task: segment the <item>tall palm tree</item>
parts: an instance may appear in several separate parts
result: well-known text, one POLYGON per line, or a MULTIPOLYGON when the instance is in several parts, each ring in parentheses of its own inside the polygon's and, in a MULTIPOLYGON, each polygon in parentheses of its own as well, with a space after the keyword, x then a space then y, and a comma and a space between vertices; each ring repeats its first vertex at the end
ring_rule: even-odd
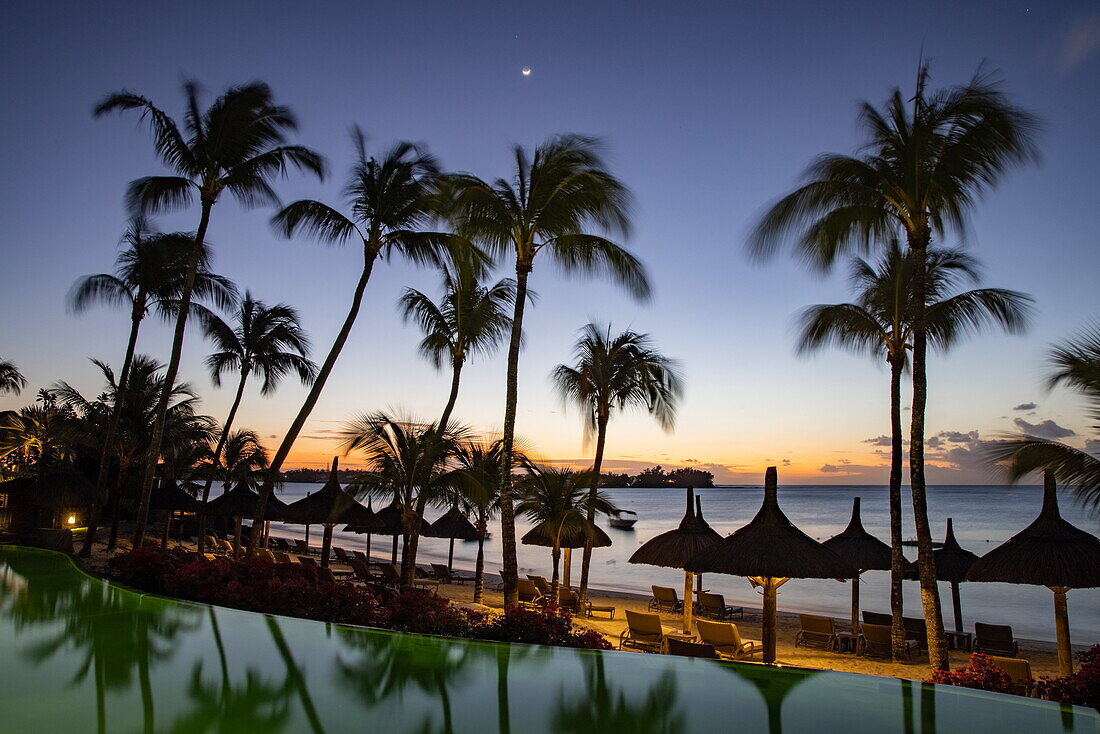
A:
POLYGON ((420 353, 438 370, 449 364, 452 372, 451 388, 446 406, 439 421, 440 426, 447 426, 458 396, 461 371, 467 359, 475 355, 489 356, 503 343, 512 325, 509 309, 515 296, 516 285, 513 279, 502 279, 492 286, 484 286, 479 282, 475 268, 465 262, 443 268, 442 280, 443 295, 438 305, 426 294, 414 289, 406 289, 399 302, 405 321, 415 320, 425 335, 419 346, 420 353))
MULTIPOLYGON (((574 403, 583 412, 586 441, 595 435, 596 442, 590 493, 595 498, 602 468, 608 424, 614 412, 642 408, 654 416, 664 431, 671 431, 674 425, 676 406, 683 389, 676 363, 657 351, 650 336, 630 330, 612 336, 611 327, 589 323, 584 326, 574 348, 576 366, 558 365, 553 371, 551 377, 563 400, 574 403)), ((583 553, 579 594, 582 601, 586 598, 592 551, 591 542, 586 542, 583 553)), ((590 505, 588 521, 594 521, 594 506, 590 505)))
POLYGON ((254 490, 260 486, 269 463, 268 453, 261 443, 255 430, 243 429, 230 433, 224 443, 221 462, 216 468, 216 473, 223 483, 223 487, 228 490, 231 485, 244 484, 254 490))
MULTIPOLYGON (((413 144, 405 142, 397 143, 379 159, 367 156, 364 134, 356 127, 352 132, 356 156, 344 193, 352 213, 349 217, 320 201, 302 200, 291 203, 274 217, 273 226, 287 238, 302 230, 325 243, 340 245, 352 240, 362 242, 363 266, 348 313, 315 379, 312 387, 274 456, 257 504, 256 517, 261 519, 281 467, 321 394, 357 318, 364 292, 376 262, 397 255, 416 264, 441 265, 444 257, 454 246, 454 239, 447 235, 423 230, 438 210, 439 198, 436 188, 438 167, 434 158, 413 144)), ((250 537, 249 552, 255 552, 255 542, 250 537)))
MULTIPOLYGON (((83 313, 95 303, 126 306, 130 312, 131 325, 123 362, 118 377, 118 391, 124 395, 142 321, 151 309, 166 320, 175 316, 185 284, 188 263, 195 241, 194 233, 164 233, 153 231, 145 216, 133 216, 122 238, 123 247, 116 259, 115 272, 84 276, 75 283, 68 296, 68 309, 75 313, 83 313)), ((115 401, 104 433, 96 485, 98 502, 91 507, 88 528, 80 556, 90 556, 97 532, 100 513, 108 494, 107 480, 114 441, 123 408, 122 401, 115 401)), ((209 271, 211 255, 208 243, 203 243, 191 296, 196 300, 208 300, 222 309, 231 307, 237 300, 237 289, 231 281, 209 271)), ((201 307, 196 303, 191 303, 191 311, 201 307)))
POLYGON ((523 466, 527 473, 519 482, 522 493, 516 507, 516 514, 526 517, 552 539, 551 553, 552 561, 551 600, 557 600, 560 577, 561 540, 570 532, 586 532, 595 513, 610 514, 617 509, 601 491, 591 491, 590 487, 595 484, 590 472, 579 472, 562 468, 543 468, 528 460, 523 466))
POLYGON ((185 82, 183 91, 187 102, 183 129, 165 112, 148 99, 127 90, 110 94, 93 109, 96 117, 115 111, 137 110, 152 128, 157 155, 176 175, 143 177, 129 184, 128 199, 133 211, 154 212, 187 208, 198 195, 200 214, 193 247, 187 263, 165 383, 152 433, 135 529, 135 542, 139 544, 143 537, 169 399, 168 391, 174 385, 182 352, 186 321, 213 208, 227 190, 245 207, 278 203, 270 182, 277 176, 284 175, 290 165, 323 179, 324 165, 321 156, 306 147, 286 144, 286 134, 298 126, 289 108, 275 104, 271 89, 260 81, 230 88, 206 109, 200 110, 199 89, 195 82, 185 82))
MULTIPOLYGON (((220 461, 249 377, 254 372, 263 378, 261 393, 266 396, 273 394, 282 377, 291 372, 296 372, 303 385, 309 385, 316 376, 317 366, 307 358, 310 341, 299 323, 297 311, 287 304, 268 305, 253 298, 248 291, 235 313, 233 326, 213 315, 203 321, 207 337, 214 343, 216 351, 206 358, 206 362, 214 385, 220 387, 222 373, 232 371, 239 373, 237 390, 227 418, 224 423, 213 457, 215 468, 220 461)), ((202 509, 199 516, 199 552, 204 552, 205 536, 205 507, 214 475, 211 471, 202 492, 202 509)))
MULTIPOLYGON (((1100 458, 1092 454, 1056 441, 1026 436, 1015 436, 1003 441, 990 444, 988 449, 994 461, 1007 461, 1007 475, 1013 483, 1031 472, 1050 471, 1064 483, 1075 487, 1080 500, 1094 512, 1100 514, 1100 458)), ((1086 403, 1086 413, 1091 421, 1096 440, 1100 440, 1100 325, 1094 324, 1083 331, 1077 337, 1054 348, 1049 357, 1053 370, 1048 379, 1048 388, 1064 385, 1084 396, 1086 403)))
POLYGON ((12 361, 0 360, 0 393, 8 393, 16 395, 20 394, 22 388, 26 386, 26 379, 12 361))
POLYGON ((863 102, 859 118, 867 138, 858 155, 822 154, 805 172, 803 185, 768 208, 750 238, 750 251, 758 257, 770 256, 786 238, 793 239, 797 254, 823 270, 846 252, 868 250, 899 236, 915 256, 912 368, 913 398, 910 432, 910 470, 922 600, 926 621, 932 667, 946 670, 948 663, 927 512, 924 466, 924 439, 927 398, 926 358, 928 338, 925 312, 926 260, 933 238, 966 230, 967 218, 977 199, 996 184, 1011 166, 1037 157, 1032 137, 1038 123, 1030 114, 1013 105, 989 76, 980 71, 966 84, 937 91, 928 90, 928 66, 921 64, 914 94, 908 99, 896 88, 882 110, 863 102))
POLYGON ((622 247, 592 230, 626 233, 629 229, 629 194, 625 186, 606 170, 595 139, 574 135, 564 135, 547 140, 536 148, 533 157, 521 146, 514 147, 515 168, 510 180, 498 179, 491 184, 469 175, 456 176, 453 181, 455 195, 453 215, 460 232, 484 244, 493 255, 507 255, 515 260, 516 292, 507 363, 507 378, 502 453, 504 457, 500 503, 505 601, 516 602, 518 570, 511 471, 518 395, 518 370, 524 310, 528 296, 528 280, 540 254, 568 273, 605 273, 640 299, 648 296, 650 289, 644 266, 622 247))
POLYGON ((79 431, 75 430, 72 409, 60 404, 50 390, 40 390, 36 398, 36 403, 16 411, 7 411, 0 418, 0 458, 12 455, 17 456, 24 465, 33 466, 38 477, 44 476, 48 469, 64 461, 72 458, 75 445, 79 437, 79 431))
MULTIPOLYGON (((903 252, 896 239, 875 265, 858 258, 852 262, 850 280, 858 302, 815 306, 805 309, 800 317, 801 329, 798 350, 804 354, 834 345, 886 361, 890 369, 891 461, 889 492, 890 535, 892 552, 891 575, 892 642, 895 661, 904 654, 904 638, 902 584, 905 561, 902 550, 902 518, 903 444, 901 380, 913 346, 914 282, 914 255, 903 252)), ((955 293, 960 281, 978 282, 976 262, 969 256, 954 250, 930 249, 927 254, 926 275, 926 323, 930 343, 944 352, 963 337, 989 324, 999 325, 1012 334, 1024 331, 1032 299, 1022 293, 1000 289, 981 289, 955 293)))
POLYGON ((347 422, 342 430, 340 448, 347 454, 356 451, 366 460, 369 471, 358 480, 359 489, 368 494, 379 496, 392 495, 403 510, 403 532, 402 575, 411 585, 415 577, 415 561, 425 508, 449 497, 452 483, 446 471, 459 442, 465 437, 466 430, 460 427, 440 429, 437 425, 416 420, 409 417, 396 417, 380 412, 359 416, 347 422))

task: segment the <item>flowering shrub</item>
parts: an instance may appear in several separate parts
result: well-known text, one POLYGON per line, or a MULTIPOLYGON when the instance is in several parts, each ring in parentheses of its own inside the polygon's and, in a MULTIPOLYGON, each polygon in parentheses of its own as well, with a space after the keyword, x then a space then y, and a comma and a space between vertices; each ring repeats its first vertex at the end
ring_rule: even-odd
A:
POLYGON ((279 564, 260 558, 206 560, 181 551, 145 548, 114 557, 108 562, 107 573, 122 583, 151 592, 236 609, 425 634, 594 649, 612 649, 599 632, 575 628, 570 615, 551 603, 534 612, 516 605, 508 607, 503 615, 489 615, 459 607, 442 597, 418 592, 404 592, 382 602, 369 588, 347 582, 335 583, 321 579, 316 568, 298 564, 279 564))
POLYGON ((1079 662, 1079 669, 1071 675, 1059 678, 1041 677, 1036 686, 1039 697, 1063 703, 1094 707, 1100 709, 1100 643, 1087 650, 1077 653, 1076 657, 1079 662))
POLYGON ((931 679, 926 682, 959 686, 1003 693, 1011 693, 1011 679, 1007 673, 993 665, 989 656, 979 653, 973 653, 970 658, 969 666, 949 671, 935 671, 931 679))
POLYGON ((600 634, 593 630, 580 630, 574 626, 570 615, 552 602, 533 610, 517 605, 508 606, 503 615, 496 616, 475 630, 474 636, 483 639, 567 647, 594 649, 611 649, 610 643, 600 634))

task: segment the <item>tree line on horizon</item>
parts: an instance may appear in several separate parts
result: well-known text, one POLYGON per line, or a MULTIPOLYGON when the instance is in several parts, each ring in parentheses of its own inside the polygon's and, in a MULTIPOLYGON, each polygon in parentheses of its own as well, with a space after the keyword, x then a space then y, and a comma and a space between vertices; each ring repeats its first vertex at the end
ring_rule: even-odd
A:
MULTIPOLYGON (((593 322, 581 328, 571 364, 557 365, 550 378, 565 402, 581 410, 586 444, 594 444, 592 468, 585 473, 540 468, 536 453, 515 434, 524 313, 534 298, 528 280, 551 263, 566 273, 600 276, 643 302, 653 290, 644 265, 618 242, 631 232, 630 191, 606 168, 597 139, 570 134, 551 137, 530 151, 515 145, 508 175, 490 179, 445 170, 423 146, 400 142, 372 156, 358 127, 352 130, 352 161, 340 204, 304 199, 281 206, 272 184, 293 169, 322 181, 328 168, 320 153, 289 141, 297 122, 263 82, 232 87, 204 108, 197 84, 184 84, 186 111, 182 125, 144 96, 125 91, 106 96, 94 113, 135 112, 151 130, 156 153, 169 173, 135 179, 125 195, 132 217, 114 273, 84 278, 69 296, 74 311, 102 302, 130 309, 131 327, 121 370, 97 362, 109 388, 97 398, 86 398, 63 383, 40 393, 37 405, 3 417, 0 455, 22 455, 33 470, 78 457, 96 476, 97 496, 83 553, 90 552, 102 508, 127 475, 139 476, 134 542, 144 539, 155 479, 185 474, 205 503, 213 481, 245 481, 258 489, 254 528, 281 478, 283 464, 323 391, 356 322, 374 267, 402 261, 440 273, 442 298, 407 289, 399 303, 403 317, 422 329, 421 355, 452 378, 447 401, 436 420, 368 411, 348 419, 341 432, 341 451, 358 455, 370 467, 351 484, 363 496, 387 498, 403 512, 406 574, 411 574, 425 508, 461 505, 483 530, 492 516, 499 516, 505 601, 516 599, 516 511, 565 527, 583 528, 609 507, 599 491, 609 422, 618 412, 641 410, 672 431, 683 387, 678 364, 658 351, 649 335, 593 322), (277 234, 360 248, 363 263, 340 330, 319 364, 309 360, 310 342, 289 304, 267 305, 210 270, 213 249, 207 237, 215 208, 228 195, 246 207, 276 207, 270 223, 277 234), (467 361, 507 346, 502 434, 488 437, 452 419, 467 361), (231 431, 249 378, 261 379, 264 395, 291 373, 310 389, 273 455, 250 431, 231 431), (194 389, 176 380, 188 322, 197 322, 216 348, 206 361, 215 385, 228 373, 238 381, 233 405, 224 422, 196 414, 194 389), (172 347, 165 364, 136 352, 139 325, 149 311, 173 325, 172 347), (181 209, 197 214, 192 232, 157 233, 147 217, 181 209), (488 281, 496 267, 508 268, 514 277, 488 281), (82 421, 91 428, 78 440, 72 430, 82 421)), ((895 656, 901 655, 901 469, 904 460, 900 394, 906 372, 912 384, 909 460, 922 601, 933 668, 948 664, 926 507, 924 442, 929 348, 943 350, 991 324, 1017 333, 1026 326, 1031 298, 1008 289, 960 289, 978 280, 974 258, 945 246, 949 236, 966 234, 968 215, 1010 168, 1036 159, 1036 119, 1010 101, 993 78, 981 72, 964 84, 933 91, 923 64, 911 96, 896 89, 881 108, 865 102, 859 112, 864 141, 856 155, 823 154, 806 169, 801 185, 769 206, 752 231, 746 249, 760 261, 786 248, 821 273, 850 257, 856 302, 811 307, 801 314, 800 352, 834 345, 866 353, 889 365, 891 436, 890 510, 895 656)), ((1097 461, 1074 449, 1019 436, 994 459, 1009 462, 1012 476, 1048 467, 1097 504, 1097 461)), ((1082 391, 1095 414, 1097 341, 1088 334, 1055 354, 1058 382, 1082 391)), ((0 362, 0 389, 16 392, 26 384, 13 364, 0 362)), ((592 549, 587 542, 581 568, 580 597, 586 595, 592 549)), ((655 466, 648 481, 671 477, 655 466)))

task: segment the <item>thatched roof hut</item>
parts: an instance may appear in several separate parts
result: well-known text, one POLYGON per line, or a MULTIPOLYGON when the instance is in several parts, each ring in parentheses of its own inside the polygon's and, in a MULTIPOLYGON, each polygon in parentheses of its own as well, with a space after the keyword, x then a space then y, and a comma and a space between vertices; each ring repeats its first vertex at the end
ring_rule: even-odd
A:
MULTIPOLYGON (((704 549, 722 540, 721 536, 709 526, 701 516, 701 510, 698 514, 693 488, 689 487, 686 490, 686 508, 685 513, 678 527, 654 537, 647 541, 635 551, 629 559, 629 563, 634 563, 684 569, 684 564, 704 549)), ((683 609, 683 631, 690 634, 692 627, 692 573, 685 570, 683 609)))
POLYGON ((448 563, 448 570, 453 567, 453 553, 455 539, 474 540, 478 539, 478 532, 476 528, 455 504, 447 513, 428 525, 422 534, 428 537, 443 538, 449 539, 448 563))
MULTIPOLYGON (((219 496, 207 502, 205 513, 209 516, 234 517, 238 518, 252 517, 255 512, 259 494, 243 482, 219 496)), ((281 511, 286 505, 272 497, 267 504, 265 511, 265 520, 279 520, 281 511)))
POLYGON ((288 504, 280 513, 281 519, 285 522, 296 524, 320 524, 324 527, 321 558, 321 567, 327 567, 331 548, 332 532, 335 525, 342 523, 352 523, 360 527, 381 526, 374 514, 343 489, 338 480, 338 457, 333 457, 329 478, 321 489, 295 502, 288 504))
POLYGON ((822 546, 831 550, 855 568, 857 572, 851 582, 851 623, 853 632, 859 629, 859 575, 866 570, 889 570, 892 565, 891 547, 866 531, 862 524, 860 513, 860 497, 854 497, 852 515, 849 524, 845 530, 823 542, 822 546))
MULTIPOLYGON (((583 548, 585 544, 585 535, 591 537, 592 548, 607 547, 613 544, 611 539, 599 526, 586 522, 584 526, 565 530, 562 535, 558 546, 567 549, 583 548)), ((554 544, 549 528, 540 525, 533 528, 521 537, 521 543, 528 545, 533 545, 552 548, 554 544)))
POLYGON ((774 662, 776 645, 776 590, 790 578, 853 578, 859 571, 831 550, 824 547, 793 525, 779 507, 777 499, 777 469, 770 466, 766 471, 763 504, 752 521, 724 539, 704 549, 685 564, 685 570, 693 572, 715 572, 748 577, 751 583, 763 589, 763 658, 766 663, 774 662))
POLYGON ((1057 503, 1055 474, 1048 471, 1044 477, 1044 495, 1042 509, 1035 521, 1004 543, 990 551, 971 566, 966 577, 968 581, 1010 583, 1048 586, 1055 596, 1056 630, 1058 643, 1060 673, 1065 676, 1072 672, 1066 592, 1073 588, 1100 587, 1100 539, 1072 525, 1061 517, 1057 503))
POLYGON ((197 512, 201 503, 181 488, 174 482, 165 482, 158 486, 153 488, 150 498, 149 510, 171 512, 177 511, 186 512, 197 512))
POLYGON ((9 494, 12 500, 21 504, 55 512, 75 508, 89 507, 94 503, 97 497, 95 485, 71 465, 64 464, 48 470, 41 476, 20 477, 0 483, 0 493, 9 494))
POLYGON ((953 518, 948 518, 944 543, 933 551, 933 556, 937 580, 950 582, 952 593, 952 600, 956 632, 963 633, 963 626, 961 608, 961 596, 959 588, 960 583, 966 581, 966 576, 970 568, 979 560, 979 556, 962 548, 958 543, 953 531, 953 518))

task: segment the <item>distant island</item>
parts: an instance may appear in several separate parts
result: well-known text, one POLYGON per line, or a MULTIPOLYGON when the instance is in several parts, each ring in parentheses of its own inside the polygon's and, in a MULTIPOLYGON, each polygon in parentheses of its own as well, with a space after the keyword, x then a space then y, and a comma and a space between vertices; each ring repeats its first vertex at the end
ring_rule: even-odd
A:
MULTIPOLYGON (((666 472, 659 464, 633 475, 626 473, 601 473, 600 486, 607 488, 665 488, 680 487, 713 488, 713 473, 693 468, 679 468, 666 472)), ((282 481, 293 483, 322 483, 328 479, 329 469, 296 468, 282 472, 282 481)), ((339 469, 338 480, 342 483, 353 482, 369 472, 361 469, 339 469)))

